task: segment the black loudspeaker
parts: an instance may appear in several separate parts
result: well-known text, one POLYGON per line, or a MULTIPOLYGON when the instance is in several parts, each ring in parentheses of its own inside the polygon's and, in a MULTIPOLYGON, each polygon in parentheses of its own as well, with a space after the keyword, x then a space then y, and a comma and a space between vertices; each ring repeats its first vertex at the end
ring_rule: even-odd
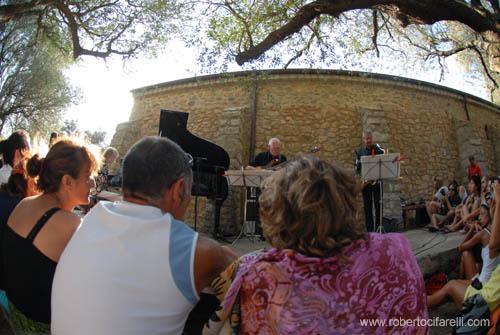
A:
POLYGON ((383 226, 384 232, 388 233, 391 232, 397 232, 399 224, 398 219, 384 217, 382 221, 383 222, 383 226))
POLYGON ((258 212, 259 208, 258 203, 256 200, 247 200, 246 203, 246 221, 252 221, 256 222, 259 221, 259 217, 258 212))
POLYGON ((415 223, 417 227, 421 227, 426 225, 430 223, 430 219, 428 215, 425 207, 423 208, 417 208, 416 210, 415 219, 415 223))

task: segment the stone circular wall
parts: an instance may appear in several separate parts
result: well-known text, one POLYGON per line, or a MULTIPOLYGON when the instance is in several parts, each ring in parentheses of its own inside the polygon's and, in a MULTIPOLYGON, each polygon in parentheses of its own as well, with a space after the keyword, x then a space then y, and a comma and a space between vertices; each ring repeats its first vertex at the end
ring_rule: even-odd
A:
MULTIPOLYGON (((468 156, 473 153, 485 172, 491 174, 500 174, 500 108, 494 104, 461 92, 436 85, 398 77, 365 73, 324 70, 272 70, 266 71, 232 73, 185 79, 141 88, 133 91, 134 105, 129 121, 118 125, 111 144, 124 154, 133 143, 145 135, 154 135, 158 133, 160 109, 170 109, 189 113, 188 129, 194 134, 214 142, 225 148, 231 156, 231 168, 238 169, 248 163, 251 154, 265 150, 269 137, 279 137, 284 144, 284 153, 289 157, 306 153, 312 145, 320 147, 319 156, 352 169, 354 150, 362 144, 361 134, 364 127, 374 129, 374 139, 391 152, 402 152, 406 158, 401 167, 401 179, 386 184, 384 216, 401 217, 399 198, 403 197, 410 203, 431 196, 433 177, 438 176, 446 180, 456 179, 462 181, 465 177, 468 156)), ((226 230, 237 230, 242 214, 242 194, 235 189, 222 208, 226 230)), ((206 203, 202 200, 200 206, 204 208, 206 203)))

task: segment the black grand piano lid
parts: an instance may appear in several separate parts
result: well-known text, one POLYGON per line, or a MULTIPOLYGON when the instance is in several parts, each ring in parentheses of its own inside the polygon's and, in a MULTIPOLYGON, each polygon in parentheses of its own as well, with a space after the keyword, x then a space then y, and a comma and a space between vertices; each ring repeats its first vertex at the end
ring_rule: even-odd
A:
POLYGON ((230 159, 228 153, 220 146, 212 142, 194 135, 187 130, 188 113, 162 109, 160 112, 160 118, 159 135, 170 139, 180 145, 183 150, 193 156, 194 160, 193 170, 199 169, 202 170, 218 170, 220 173, 229 169, 230 159))

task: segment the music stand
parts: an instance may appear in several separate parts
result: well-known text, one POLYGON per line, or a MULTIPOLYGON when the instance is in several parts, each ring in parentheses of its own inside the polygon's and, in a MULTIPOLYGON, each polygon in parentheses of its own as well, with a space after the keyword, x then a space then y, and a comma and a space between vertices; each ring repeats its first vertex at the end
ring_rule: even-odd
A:
MULTIPOLYGON (((257 169, 252 169, 244 170, 243 168, 240 170, 228 170, 225 174, 228 180, 229 185, 234 186, 238 186, 246 188, 260 188, 265 179, 276 171, 271 170, 257 169)), ((254 238, 258 237, 255 233, 255 228, 256 220, 247 220, 247 205, 250 201, 246 192, 245 193, 245 197, 244 220, 241 232, 238 236, 233 242, 233 244, 240 239, 243 234, 247 237, 254 243, 254 238)))
POLYGON ((371 156, 361 156, 361 176, 364 181, 375 181, 379 183, 380 193, 379 205, 380 209, 379 226, 376 227, 376 220, 374 220, 374 232, 379 233, 384 233, 383 224, 383 180, 396 179, 400 176, 400 153, 393 153, 391 154, 383 154, 371 156))

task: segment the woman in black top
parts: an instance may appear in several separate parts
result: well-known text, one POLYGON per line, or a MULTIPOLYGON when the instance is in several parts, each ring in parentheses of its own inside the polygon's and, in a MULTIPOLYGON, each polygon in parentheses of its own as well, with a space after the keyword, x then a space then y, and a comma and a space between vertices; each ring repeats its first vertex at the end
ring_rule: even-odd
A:
POLYGON ((43 194, 23 199, 10 216, 3 239, 2 247, 4 287, 8 297, 11 320, 17 332, 27 330, 43 333, 50 333, 50 302, 52 281, 57 263, 61 254, 80 222, 80 218, 71 211, 79 204, 88 204, 91 187, 95 186, 93 176, 98 169, 98 161, 88 148, 68 139, 62 139, 53 145, 45 158, 40 160, 36 154, 28 163, 28 171, 31 176, 38 176, 37 187, 43 194))

